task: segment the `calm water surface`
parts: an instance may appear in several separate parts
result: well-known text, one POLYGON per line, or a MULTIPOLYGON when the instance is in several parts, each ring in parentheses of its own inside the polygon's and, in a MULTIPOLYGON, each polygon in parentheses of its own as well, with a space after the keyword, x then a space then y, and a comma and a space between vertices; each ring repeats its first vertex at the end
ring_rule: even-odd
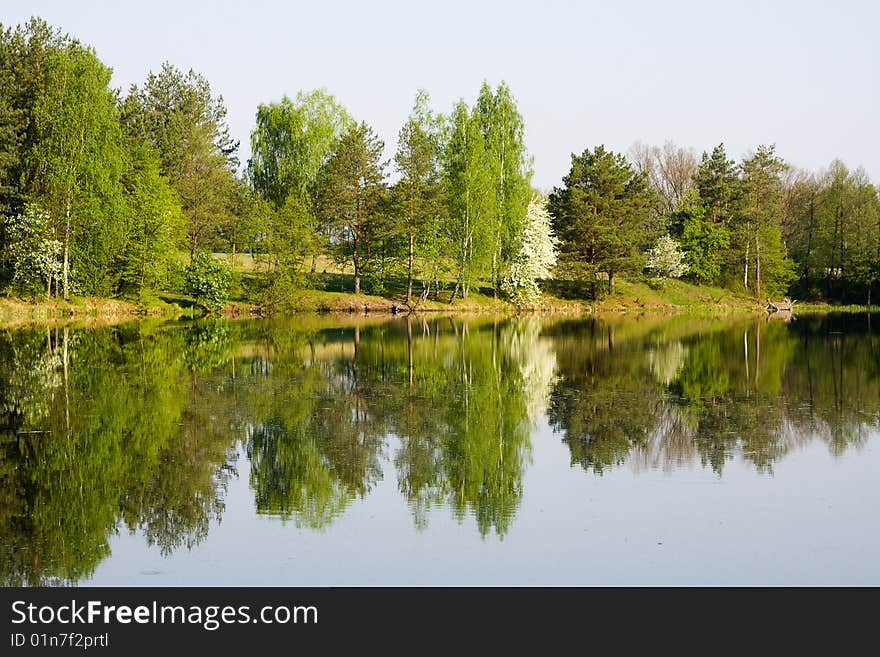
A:
POLYGON ((111 585, 610 584, 880 584, 880 439, 880 332, 876 316, 798 317, 796 321, 667 319, 594 320, 425 318, 385 320, 307 317, 265 321, 128 324, 103 328, 39 327, 0 331, 0 580, 4 585, 73 583, 111 585))

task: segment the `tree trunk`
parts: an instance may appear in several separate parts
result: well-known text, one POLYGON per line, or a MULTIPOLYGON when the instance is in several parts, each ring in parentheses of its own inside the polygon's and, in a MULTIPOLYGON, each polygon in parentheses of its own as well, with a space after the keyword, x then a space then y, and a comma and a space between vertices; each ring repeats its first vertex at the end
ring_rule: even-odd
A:
POLYGON ((460 281, 456 281, 456 283, 452 294, 450 298, 449 302, 451 305, 454 301, 458 293, 460 285, 460 281))
POLYGON ((359 245, 359 231, 356 230, 354 240, 353 260, 354 282, 354 294, 360 294, 360 280, 359 245))
POLYGON ((756 298, 761 299, 761 266, 760 241, 758 231, 756 230, 755 240, 756 252, 756 266, 755 270, 756 276, 756 298))
POLYGON ((66 216, 65 235, 63 253, 63 296, 65 301, 69 301, 69 251, 70 229, 71 199, 70 189, 68 191, 65 214, 66 216))
POLYGON ((614 279, 615 277, 614 272, 609 272, 609 293, 612 294, 614 293, 614 279))
POLYGON ((142 251, 141 269, 140 284, 140 288, 139 293, 142 295, 145 284, 146 263, 148 250, 147 245, 147 240, 145 235, 142 251))
POLYGON ((410 230, 409 237, 408 269, 408 278, 406 298, 406 302, 409 307, 411 305, 412 297, 413 274, 414 262, 414 235, 412 230, 410 230))

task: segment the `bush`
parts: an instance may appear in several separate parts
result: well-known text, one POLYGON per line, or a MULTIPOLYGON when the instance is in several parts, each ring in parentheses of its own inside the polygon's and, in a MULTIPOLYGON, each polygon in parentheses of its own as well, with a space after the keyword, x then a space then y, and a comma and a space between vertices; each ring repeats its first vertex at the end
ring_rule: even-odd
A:
POLYGON ((689 271, 689 267, 685 260, 685 255, 681 250, 678 243, 667 234, 658 239, 653 249, 648 252, 648 261, 646 267, 657 278, 663 279, 670 278, 679 278, 689 271))
POLYGON ((223 263, 217 260, 210 254, 206 252, 198 252, 193 255, 192 262, 186 267, 184 291, 191 296, 210 313, 215 313, 220 311, 227 301, 232 278, 232 271, 223 263))

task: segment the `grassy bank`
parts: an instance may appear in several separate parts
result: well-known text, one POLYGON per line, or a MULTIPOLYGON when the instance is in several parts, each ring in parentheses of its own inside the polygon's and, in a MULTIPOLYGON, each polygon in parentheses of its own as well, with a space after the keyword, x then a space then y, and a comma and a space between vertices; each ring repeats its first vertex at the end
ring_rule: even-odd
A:
POLYGON ((633 281, 621 280, 617 283, 615 292, 603 298, 594 304, 594 311, 600 313, 630 313, 635 312, 667 314, 681 314, 715 316, 760 312, 764 309, 754 298, 719 288, 695 285, 679 280, 651 281, 633 281))
POLYGON ((6 326, 20 324, 65 322, 69 321, 86 322, 107 322, 122 321, 142 317, 171 317, 194 313, 188 306, 193 307, 192 299, 188 304, 180 304, 166 301, 160 298, 151 298, 138 303, 130 301, 96 297, 75 297, 68 301, 57 299, 41 300, 8 298, 0 298, 0 323, 6 326))
POLYGON ((793 309, 794 314, 816 314, 839 313, 876 313, 880 312, 880 306, 872 305, 871 306, 850 304, 842 305, 836 305, 823 302, 795 302, 793 309))
MULTIPOLYGON (((493 315, 520 312, 574 315, 593 314, 606 316, 661 315, 683 315, 705 317, 719 317, 763 313, 763 305, 748 296, 718 288, 695 285, 678 280, 656 281, 635 281, 619 280, 614 293, 606 295, 597 301, 591 301, 583 288, 560 282, 548 281, 544 286, 545 291, 539 303, 527 308, 517 307, 505 300, 494 298, 490 289, 485 287, 471 292, 466 299, 458 298, 450 305, 451 290, 443 290, 437 299, 419 301, 414 310, 418 313, 458 313, 493 315)), ((160 293, 154 297, 137 302, 100 298, 76 298, 68 302, 54 299, 33 301, 10 298, 0 299, 0 325, 65 321, 122 321, 139 317, 194 317, 203 313, 191 297, 174 293, 160 293)), ((407 312, 402 286, 391 287, 383 296, 336 291, 345 287, 345 276, 340 274, 320 274, 312 281, 317 289, 292 290, 286 295, 282 303, 269 307, 258 304, 245 286, 240 287, 221 313, 228 318, 309 313, 330 313, 387 315, 407 312)), ((796 303, 794 313, 862 312, 877 310, 863 306, 838 306, 816 303, 796 303)))

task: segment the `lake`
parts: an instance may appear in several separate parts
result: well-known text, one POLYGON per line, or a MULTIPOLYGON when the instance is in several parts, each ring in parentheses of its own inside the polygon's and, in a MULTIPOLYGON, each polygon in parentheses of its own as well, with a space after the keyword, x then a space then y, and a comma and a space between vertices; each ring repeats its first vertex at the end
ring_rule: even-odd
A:
POLYGON ((880 584, 880 440, 880 318, 863 315, 800 316, 789 322, 759 318, 720 320, 681 317, 608 319, 433 317, 388 318, 307 316, 270 320, 173 322, 143 321, 103 327, 59 326, 18 328, 0 331, 0 579, 3 585, 619 585, 880 584))

